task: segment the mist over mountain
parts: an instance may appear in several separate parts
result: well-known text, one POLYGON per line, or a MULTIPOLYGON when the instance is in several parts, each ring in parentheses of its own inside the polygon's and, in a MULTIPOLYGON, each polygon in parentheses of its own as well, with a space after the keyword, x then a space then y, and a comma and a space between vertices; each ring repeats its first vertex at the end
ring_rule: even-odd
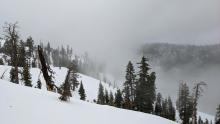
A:
POLYGON ((195 68, 206 68, 210 66, 213 66, 220 65, 220 56, 219 58, 220 52, 220 44, 208 45, 182 45, 178 44, 162 43, 148 43, 140 47, 139 53, 144 55, 148 57, 153 64, 161 67, 164 69, 180 68, 185 68, 189 67, 191 68, 193 64, 194 69, 195 68))
POLYGON ((157 88, 165 94, 170 95, 175 98, 177 97, 177 94, 173 94, 178 91, 178 86, 181 82, 185 82, 190 85, 191 90, 195 84, 201 81, 205 81, 208 85, 204 90, 204 94, 202 98, 201 96, 200 103, 200 110, 209 113, 214 114, 216 108, 215 107, 220 101, 220 96, 216 95, 219 91, 218 87, 219 87, 220 80, 219 76, 220 70, 220 44, 204 45, 193 45, 181 44, 159 43, 147 43, 143 45, 138 49, 137 56, 146 56, 149 60, 152 66, 152 70, 157 72, 157 78, 156 82, 157 84, 157 88))

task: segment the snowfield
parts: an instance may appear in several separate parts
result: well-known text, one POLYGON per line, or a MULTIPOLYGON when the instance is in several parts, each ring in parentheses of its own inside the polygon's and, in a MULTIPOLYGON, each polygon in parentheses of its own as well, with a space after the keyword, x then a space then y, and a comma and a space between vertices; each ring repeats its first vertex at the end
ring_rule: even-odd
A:
MULTIPOLYGON (((83 83, 86 95, 86 100, 90 101, 91 102, 95 99, 97 99, 98 90, 100 81, 96 79, 79 73, 78 75, 80 76, 78 78, 79 84, 82 80, 82 84, 83 83)), ((64 81, 66 77, 67 72, 67 68, 61 67, 62 68, 56 67, 51 67, 54 72, 54 78, 53 80, 57 86, 60 86, 64 81)), ((42 90, 46 90, 46 84, 44 79, 42 73, 40 73, 40 69, 38 68, 31 68, 30 71, 32 79, 32 84, 34 88, 37 84, 38 78, 41 80, 42 84, 42 90)), ((4 80, 10 81, 10 74, 11 66, 1 65, 0 66, 0 78, 5 71, 5 73, 3 79, 4 80)), ((114 94, 115 93, 117 89, 114 88, 108 84, 104 82, 101 82, 104 88, 110 92, 111 90, 114 94)), ((73 94, 75 96, 73 97, 79 98, 78 92, 79 86, 78 87, 73 94)), ((22 82, 21 80, 20 82, 22 82)))
POLYGON ((0 80, 0 98, 2 99, 0 102, 0 115, 2 124, 67 124, 71 123, 84 124, 117 124, 121 123, 132 124, 176 124, 175 122, 156 116, 139 112, 131 111, 103 105, 99 105, 79 100, 76 98, 71 98, 69 102, 62 102, 58 99, 59 95, 55 93, 27 87, 11 83, 11 82, 0 80))
MULTIPOLYGON (((109 106, 103 105, 99 105, 92 103, 94 99, 97 99, 98 89, 100 81, 96 79, 79 73, 78 82, 82 81, 85 89, 86 97, 87 102, 79 100, 78 88, 74 91, 73 96, 69 102, 62 102, 58 100, 59 94, 54 93, 46 91, 46 84, 44 80, 43 76, 39 68, 31 68, 30 71, 32 78, 33 88, 23 86, 22 81, 19 82, 22 84, 14 84, 8 81, 11 79, 9 75, 11 67, 4 65, 0 65, 0 77, 5 73, 2 79, 0 79, 0 116, 2 124, 63 124, 67 123, 88 124, 97 124, 101 123, 108 124, 119 123, 134 124, 176 124, 175 122, 153 115, 127 110, 117 108, 109 106), (40 79, 42 83, 42 89, 38 89, 34 88, 37 84, 38 79, 40 79)), ((54 72, 55 72, 53 80, 58 87, 64 82, 67 72, 67 68, 51 67, 54 72)), ((210 115, 200 112, 197 113, 204 121, 206 118, 210 121, 214 122, 214 116, 210 115)), ((115 93, 117 89, 104 82, 101 82, 105 89, 114 93, 115 93)), ((180 122, 177 115, 177 121, 180 122)))

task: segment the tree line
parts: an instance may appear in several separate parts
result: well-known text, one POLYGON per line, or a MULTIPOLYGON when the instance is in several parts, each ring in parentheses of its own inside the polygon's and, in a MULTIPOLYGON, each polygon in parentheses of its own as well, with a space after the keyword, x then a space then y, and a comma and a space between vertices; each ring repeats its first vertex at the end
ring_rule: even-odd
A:
MULTIPOLYGON (((110 90, 109 94, 108 91, 104 89, 102 83, 99 84, 99 88, 98 92, 97 101, 94 101, 100 104, 109 105, 121 108, 153 114, 166 118, 170 120, 176 121, 176 112, 178 112, 182 124, 212 124, 212 121, 208 120, 202 120, 199 115, 197 119, 197 111, 198 101, 203 92, 203 88, 207 84, 204 82, 195 83, 195 85, 191 93, 187 83, 180 83, 178 92, 177 96, 176 107, 173 102, 170 96, 164 98, 160 92, 156 93, 156 87, 155 83, 156 77, 156 72, 150 72, 151 67, 148 63, 148 59, 143 56, 141 60, 138 64, 138 71, 136 73, 133 65, 131 61, 128 62, 126 70, 125 80, 122 90, 118 89, 114 96, 110 90)), ((216 115, 216 124, 219 124, 220 114, 220 105, 218 111, 216 115)))
MULTIPOLYGON (((10 75, 10 82, 18 84, 24 84, 25 86, 32 87, 32 83, 30 71, 30 67, 37 67, 41 69, 40 74, 43 74, 46 84, 47 90, 50 91, 57 92, 61 94, 60 100, 67 101, 71 95, 71 92, 74 91, 79 84, 77 79, 78 77, 78 71, 77 64, 75 60, 71 58, 72 54, 72 50, 68 46, 66 51, 63 47, 60 52, 61 56, 57 58, 63 61, 59 61, 59 66, 66 67, 68 68, 67 76, 64 82, 61 86, 57 86, 53 80, 54 76, 54 73, 50 66, 52 62, 49 56, 54 52, 48 43, 46 48, 42 44, 37 46, 34 45, 34 41, 32 37, 28 37, 26 41, 23 41, 19 36, 18 27, 17 23, 6 23, 3 29, 4 33, 4 38, 5 42, 3 46, 0 46, 0 53, 4 53, 3 58, 0 58, 0 64, 6 64, 11 66, 10 75)), ((80 84, 79 93, 81 97, 80 99, 85 100, 86 97, 82 81, 80 84)), ((42 88, 42 84, 39 78, 35 87, 40 89, 42 88)), ((58 57, 53 55, 52 60, 58 57)), ((4 78, 4 72, 1 77, 1 79, 4 78)), ((58 60, 54 60, 54 62, 56 61, 58 60)), ((38 78, 41 76, 39 75, 38 78)))
POLYGON ((133 65, 131 61, 129 61, 126 70, 125 81, 123 84, 123 88, 122 90, 118 89, 115 94, 114 96, 110 90, 110 95, 108 92, 104 91, 104 89, 101 83, 100 83, 98 92, 97 103, 100 104, 105 104, 121 108, 148 113, 157 115, 175 121, 175 110, 174 106, 170 97, 163 99, 161 93, 156 94, 156 87, 155 83, 156 77, 156 73, 154 72, 150 72, 150 66, 148 63, 148 59, 143 56, 141 60, 138 64, 139 71, 136 73, 133 65))

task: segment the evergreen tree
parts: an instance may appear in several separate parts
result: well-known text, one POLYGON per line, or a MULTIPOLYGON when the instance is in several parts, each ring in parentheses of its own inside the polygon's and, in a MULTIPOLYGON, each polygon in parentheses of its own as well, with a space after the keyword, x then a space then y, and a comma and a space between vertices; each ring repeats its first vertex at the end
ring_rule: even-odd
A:
POLYGON ((31 36, 27 38, 26 43, 27 48, 28 46, 27 56, 30 57, 33 55, 34 47, 34 41, 31 36))
POLYGON ((108 106, 109 102, 109 95, 107 90, 105 88, 105 104, 107 104, 108 106))
POLYGON ((23 68, 23 78, 22 78, 24 82, 25 86, 27 86, 32 87, 31 80, 31 75, 29 69, 28 63, 26 61, 25 64, 23 68))
MULTIPOLYGON (((12 52, 13 48, 13 45, 12 47, 13 43, 10 39, 6 39, 3 47, 2 50, 4 54, 9 56, 12 57, 13 55, 13 50, 12 52)), ((11 62, 10 61, 9 65, 13 64, 11 62)))
POLYGON ((27 61, 26 60, 26 56, 25 45, 23 41, 20 41, 20 45, 18 49, 19 50, 18 53, 18 66, 20 67, 24 67, 27 61))
POLYGON ((48 53, 49 56, 51 52, 51 50, 50 43, 48 42, 46 49, 48 53))
POLYGON ((153 113, 153 106, 155 99, 155 81, 156 77, 154 72, 152 72, 149 76, 149 72, 150 68, 148 62, 147 64, 148 59, 143 56, 141 62, 137 64, 140 64, 139 68, 140 68, 139 74, 138 72, 139 77, 138 81, 136 85, 137 86, 136 91, 136 95, 135 102, 136 106, 139 111, 149 113, 153 113))
POLYGON ((168 101, 169 100, 165 99, 163 100, 162 101, 162 115, 161 113, 162 117, 169 119, 168 118, 168 101))
POLYGON ((69 66, 70 72, 70 79, 69 79, 71 87, 71 88, 74 92, 75 90, 78 86, 79 84, 77 79, 78 77, 77 71, 78 73, 78 68, 76 62, 74 61, 72 61, 70 68, 69 66))
POLYGON ((64 84, 63 85, 63 89, 61 93, 61 96, 58 98, 63 101, 67 101, 70 99, 68 98, 72 96, 71 91, 71 85, 69 81, 70 77, 70 73, 71 71, 69 68, 64 84))
POLYGON ((60 62, 61 58, 60 60, 61 56, 60 58, 59 46, 57 49, 52 50, 51 55, 52 53, 51 57, 52 55, 53 64, 54 66, 61 67, 60 62))
POLYGON ((60 53, 60 65, 66 67, 69 63, 68 56, 66 51, 64 47, 62 45, 60 53))
POLYGON ((110 91, 109 100, 109 105, 112 106, 114 105, 114 97, 112 91, 110 91))
POLYGON ((199 116, 198 123, 199 124, 203 124, 203 119, 202 121, 201 116, 199 116))
POLYGON ((148 82, 150 85, 149 89, 150 88, 149 90, 150 94, 151 105, 152 104, 155 102, 156 98, 156 88, 155 84, 156 78, 156 74, 157 73, 153 72, 149 75, 148 82))
POLYGON ((216 124, 220 124, 220 104, 217 109, 217 111, 215 119, 216 124))
POLYGON ((33 68, 37 67, 36 62, 37 58, 35 57, 34 56, 32 63, 31 62, 32 68, 33 68))
POLYGON ((1 57, 0 60, 0 65, 4 65, 3 59, 1 57))
POLYGON ((181 83, 179 88, 179 92, 177 108, 179 112, 179 116, 183 123, 184 124, 188 124, 191 116, 192 116, 192 97, 190 95, 189 88, 186 83, 181 83))
POLYGON ((122 106, 122 104, 123 100, 121 91, 118 89, 115 95, 115 105, 116 107, 121 108, 122 106))
POLYGON ((86 96, 84 88, 82 81, 81 81, 79 89, 78 93, 79 91, 80 98, 81 100, 85 100, 86 98, 86 96))
POLYGON ((102 83, 101 85, 101 80, 99 86, 98 96, 97 103, 100 104, 104 104, 105 102, 104 89, 102 83))
POLYGON ((38 79, 36 88, 41 89, 42 85, 41 81, 39 80, 38 79))
POLYGON ((168 97, 168 119, 175 121, 175 116, 176 114, 175 109, 172 102, 171 97, 168 97))
POLYGON ((204 124, 209 124, 209 123, 208 119, 206 119, 204 124))
POLYGON ((157 96, 155 106, 155 114, 159 116, 162 116, 162 97, 161 93, 158 93, 157 96))
POLYGON ((15 78, 15 70, 13 66, 10 71, 10 82, 16 83, 15 78))
POLYGON ((135 73, 133 65, 131 62, 130 60, 127 66, 125 79, 127 80, 124 83, 124 87, 123 91, 124 95, 124 107, 127 109, 132 109, 133 107, 135 96, 135 76, 134 72, 135 73))
MULTIPOLYGON (((48 49, 44 48, 43 52, 44 58, 45 56, 46 63, 47 65, 51 65, 50 56, 47 52, 46 50, 48 49)), ((66 65, 65 67, 67 67, 66 65)))

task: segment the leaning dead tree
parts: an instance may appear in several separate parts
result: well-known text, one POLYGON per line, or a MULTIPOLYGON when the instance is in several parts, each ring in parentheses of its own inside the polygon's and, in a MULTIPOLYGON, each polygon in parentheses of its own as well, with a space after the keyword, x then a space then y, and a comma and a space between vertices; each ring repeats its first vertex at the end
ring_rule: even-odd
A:
POLYGON ((43 50, 39 45, 38 48, 38 53, 41 64, 41 70, 43 74, 43 76, 46 82, 48 92, 49 91, 53 91, 56 86, 55 86, 53 81, 52 80, 52 76, 49 75, 49 72, 51 72, 51 70, 49 66, 47 66, 46 61, 43 54, 43 50))
POLYGON ((197 124, 197 109, 198 101, 204 90, 203 90, 202 86, 206 86, 207 84, 204 82, 199 82, 201 83, 197 83, 193 89, 194 91, 193 107, 192 120, 192 124, 197 124))

